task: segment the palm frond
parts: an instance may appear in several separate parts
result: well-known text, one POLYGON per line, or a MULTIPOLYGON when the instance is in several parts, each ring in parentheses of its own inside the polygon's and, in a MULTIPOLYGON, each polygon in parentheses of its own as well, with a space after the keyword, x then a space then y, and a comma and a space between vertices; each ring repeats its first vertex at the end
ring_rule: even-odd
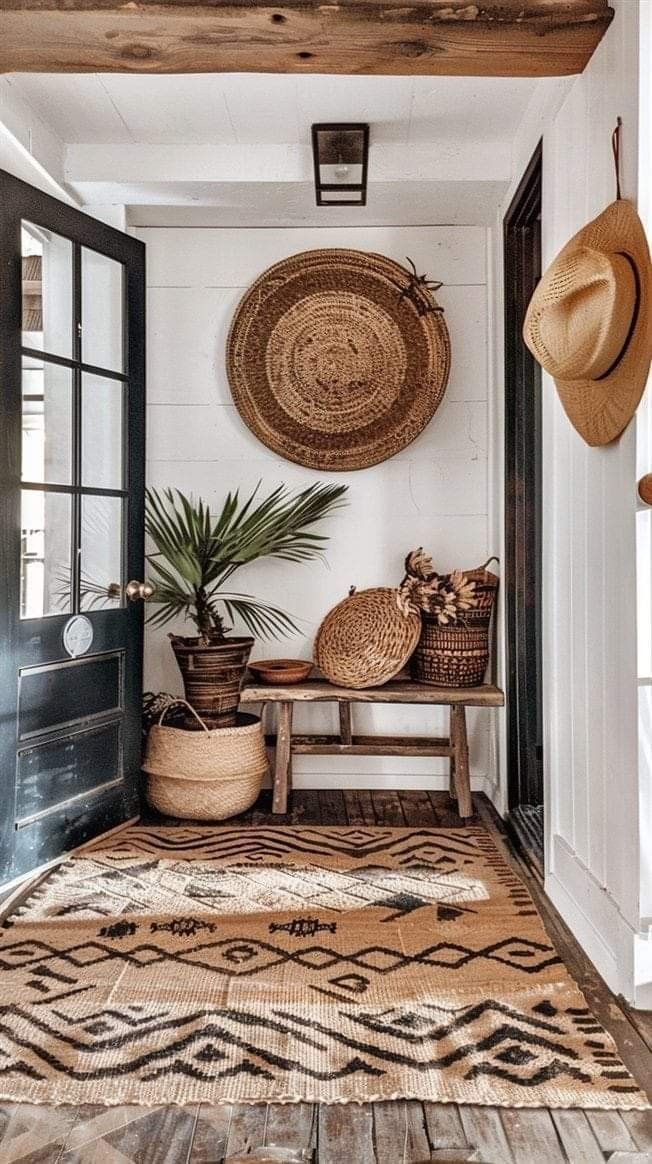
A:
POLYGON ((222 559, 242 564, 264 556, 296 560, 307 560, 318 556, 320 550, 327 540, 326 536, 308 532, 307 528, 321 520, 341 505, 346 486, 314 484, 294 495, 282 486, 278 487, 243 518, 243 513, 235 513, 232 522, 223 529, 220 553, 222 559))
POLYGON ((229 618, 239 617, 249 629, 262 636, 276 635, 297 629, 290 617, 277 608, 244 595, 222 595, 219 588, 242 566, 263 557, 272 557, 295 562, 312 560, 321 556, 328 536, 313 531, 312 527, 343 504, 347 486, 317 483, 293 493, 282 484, 259 500, 260 481, 248 498, 241 500, 238 491, 228 493, 218 517, 214 518, 208 504, 200 499, 197 503, 179 490, 148 488, 145 529, 155 548, 148 558, 156 591, 150 601, 159 608, 149 619, 158 626, 181 614, 193 619, 204 633, 207 622, 220 628, 219 602, 223 604, 229 618))
POLYGON ((219 601, 223 604, 229 618, 234 619, 238 617, 254 635, 263 638, 278 638, 285 634, 297 633, 299 629, 296 623, 287 613, 276 607, 266 603, 260 602, 247 595, 230 595, 220 595, 219 601))

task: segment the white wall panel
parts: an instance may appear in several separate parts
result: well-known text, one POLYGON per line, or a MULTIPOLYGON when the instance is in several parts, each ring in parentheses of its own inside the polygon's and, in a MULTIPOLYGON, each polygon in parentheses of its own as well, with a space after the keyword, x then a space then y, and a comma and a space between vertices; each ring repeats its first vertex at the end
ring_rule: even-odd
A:
POLYGON ((227 383, 224 353, 230 321, 241 296, 240 287, 213 288, 149 286, 147 294, 148 403, 155 404, 211 405, 216 402, 228 405, 232 400, 227 383))
MULTIPOLYGON (((265 490, 284 482, 295 489, 317 479, 341 481, 349 486, 348 507, 329 521, 326 562, 302 567, 280 562, 253 564, 237 578, 239 588, 286 607, 300 623, 300 634, 281 643, 256 646, 256 654, 309 655, 313 636, 326 610, 346 595, 349 588, 398 583, 406 551, 421 543, 429 547, 440 570, 480 565, 493 549, 488 545, 487 444, 488 378, 487 335, 486 232, 482 228, 424 227, 361 229, 142 229, 135 231, 148 247, 148 481, 156 487, 174 486, 219 505, 229 489, 251 490, 261 478, 265 490), (434 419, 412 445, 387 462, 358 473, 321 474, 284 461, 254 438, 233 406, 225 370, 225 345, 231 318, 249 283, 270 264, 299 250, 325 246, 344 246, 383 252, 403 263, 409 254, 419 270, 444 283, 440 293, 452 339, 452 368, 448 392, 434 419)), ((441 787, 445 785, 445 762, 371 757, 354 760, 300 756, 297 760, 298 782, 333 787, 353 781, 370 786, 432 786, 433 772, 441 787)), ((420 709, 360 707, 355 712, 357 730, 440 734, 447 729, 443 712, 420 709)), ((167 640, 167 630, 149 630, 146 648, 146 686, 154 689, 179 690, 180 680, 167 640)), ((492 715, 474 712, 470 717, 471 763, 479 787, 493 788, 492 715)), ((297 714, 308 730, 329 730, 334 713, 330 708, 305 708, 297 714)))
MULTIPOLYGON (((635 948, 635 988, 637 1005, 652 1010, 652 685, 652 512, 641 504, 637 519, 637 598, 639 701, 639 880, 640 884, 639 919, 640 935, 635 948)), ((640 6, 640 60, 648 63, 647 67, 641 67, 639 81, 639 210, 649 238, 652 231, 652 70, 648 64, 652 60, 652 9, 649 4, 640 6)), ((636 478, 646 474, 652 467, 652 394, 649 382, 637 415, 637 457, 636 478)))
POLYGON ((439 300, 444 307, 450 332, 465 337, 465 341, 457 345, 452 352, 451 371, 447 393, 448 400, 486 400, 488 396, 487 330, 487 287, 483 284, 477 285, 443 286, 437 294, 439 300))
POLYGON ((486 283, 485 260, 485 230, 481 227, 440 227, 291 228, 197 228, 138 228, 132 232, 148 245, 148 286, 153 287, 246 288, 268 266, 298 251, 322 247, 349 247, 381 253, 402 263, 410 255, 420 272, 426 271, 430 278, 455 286, 486 283))
MULTIPOLYGON (((632 423, 622 437, 608 448, 590 449, 567 420, 549 376, 543 376, 543 671, 547 891, 613 989, 633 998, 639 906, 639 837, 636 636, 636 423, 632 423)), ((616 197, 610 137, 618 115, 622 116, 623 195, 636 199, 638 124, 638 3, 615 0, 616 18, 582 76, 574 80, 562 103, 553 102, 546 117, 539 111, 519 138, 514 160, 514 184, 505 202, 505 209, 539 139, 543 135, 543 258, 545 267, 574 233, 616 197)), ((498 230, 495 239, 498 279, 502 279, 498 230)), ((496 369, 500 384, 502 353, 498 350, 496 369)))

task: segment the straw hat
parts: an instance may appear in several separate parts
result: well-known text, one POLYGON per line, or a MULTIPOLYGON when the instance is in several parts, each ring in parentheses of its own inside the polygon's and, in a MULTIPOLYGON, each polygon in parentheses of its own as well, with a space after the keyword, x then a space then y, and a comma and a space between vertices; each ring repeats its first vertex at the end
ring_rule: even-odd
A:
POLYGON ((607 445, 622 433, 636 410, 646 384, 652 353, 652 270, 645 232, 633 204, 620 198, 574 236, 553 261, 536 288, 526 314, 523 331, 524 342, 542 367, 553 376, 561 402, 573 426, 590 446, 607 445))

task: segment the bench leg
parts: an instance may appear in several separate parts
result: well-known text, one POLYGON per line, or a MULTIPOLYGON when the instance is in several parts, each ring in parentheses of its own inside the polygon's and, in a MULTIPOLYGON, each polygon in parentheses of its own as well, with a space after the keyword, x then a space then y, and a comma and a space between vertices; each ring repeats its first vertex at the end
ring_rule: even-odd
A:
POLYGON ((340 742, 344 745, 350 745, 352 742, 352 728, 351 705, 348 701, 338 701, 340 733, 340 742))
POLYGON ((464 705, 456 705, 451 709, 452 745, 454 749, 454 779, 457 798, 459 815, 464 819, 473 816, 473 810, 470 787, 468 744, 466 722, 466 711, 464 705))
POLYGON ((449 761, 449 794, 452 799, 457 799, 455 780, 455 726, 453 713, 454 707, 452 704, 449 710, 449 739, 452 752, 449 761))
POLYGON ((291 767, 292 757, 291 753, 293 702, 281 702, 278 706, 278 716, 275 759, 272 812, 276 814, 285 814, 287 810, 287 802, 291 779, 291 767))

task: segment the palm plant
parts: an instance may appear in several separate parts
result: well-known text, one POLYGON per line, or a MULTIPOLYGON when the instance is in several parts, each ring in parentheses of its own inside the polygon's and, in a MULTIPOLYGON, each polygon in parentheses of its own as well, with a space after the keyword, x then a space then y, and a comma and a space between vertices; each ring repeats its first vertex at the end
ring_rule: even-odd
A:
POLYGON ((156 548, 148 557, 155 592, 150 601, 159 607, 149 618, 154 625, 163 625, 182 615, 196 624, 200 644, 206 646, 223 640, 227 631, 223 619, 239 617, 251 632, 260 637, 276 637, 298 629, 289 614, 249 595, 226 590, 226 584, 240 567, 265 556, 295 562, 308 561, 321 556, 327 536, 311 532, 314 525, 341 505, 347 486, 314 484, 294 494, 281 485, 261 500, 257 500, 260 483, 245 501, 240 500, 239 492, 229 493, 217 518, 203 500, 195 502, 178 490, 147 489, 146 531, 156 548))

